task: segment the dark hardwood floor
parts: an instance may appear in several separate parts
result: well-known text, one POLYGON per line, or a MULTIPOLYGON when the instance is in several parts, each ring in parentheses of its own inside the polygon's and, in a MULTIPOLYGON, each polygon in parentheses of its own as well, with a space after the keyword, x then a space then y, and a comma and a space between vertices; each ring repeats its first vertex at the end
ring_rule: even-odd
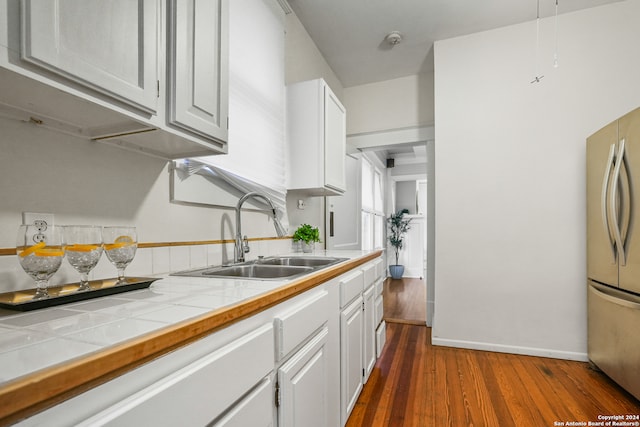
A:
MULTIPOLYGON (((600 417, 617 415, 634 417, 640 415, 640 402, 620 388, 603 374, 591 369, 587 363, 435 346, 431 345, 431 329, 424 326, 387 322, 387 342, 385 348, 361 394, 347 424, 348 427, 365 426, 407 426, 426 427, 457 426, 494 427, 524 426, 539 427, 567 425, 603 421, 600 417)), ((621 420, 636 423, 640 419, 621 420)))
POLYGON ((426 325, 426 285, 424 280, 416 278, 409 278, 395 279, 387 278, 384 283, 383 287, 384 309, 384 319, 388 322, 426 325))

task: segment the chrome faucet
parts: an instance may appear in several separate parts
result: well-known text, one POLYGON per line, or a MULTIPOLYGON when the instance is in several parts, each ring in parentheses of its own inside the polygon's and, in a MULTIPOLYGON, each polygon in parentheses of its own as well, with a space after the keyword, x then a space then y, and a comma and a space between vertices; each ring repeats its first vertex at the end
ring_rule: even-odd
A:
POLYGON ((245 258, 244 254, 250 252, 247 236, 242 237, 241 224, 241 207, 246 200, 250 198, 259 198, 264 200, 269 206, 271 210, 277 235, 281 237, 285 236, 286 231, 277 217, 276 213, 276 209, 272 201, 265 195, 259 192, 249 192, 240 198, 236 206, 236 230, 234 250, 234 263, 244 262, 245 258))

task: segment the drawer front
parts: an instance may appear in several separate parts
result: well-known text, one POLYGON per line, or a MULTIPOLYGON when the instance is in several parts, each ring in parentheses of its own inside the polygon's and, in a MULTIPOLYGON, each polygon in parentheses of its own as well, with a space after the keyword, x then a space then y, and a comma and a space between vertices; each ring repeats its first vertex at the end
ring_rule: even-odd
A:
POLYGON ((285 312, 276 316, 274 322, 275 327, 277 359, 280 360, 305 341, 324 324, 328 321, 329 309, 329 299, 327 290, 323 290, 306 299, 285 312))
POLYGON ((376 278, 376 273, 375 264, 373 263, 369 263, 362 269, 364 277, 364 286, 367 287, 371 284, 375 282, 376 278))
POLYGON ((363 275, 362 271, 357 271, 346 276, 340 280, 340 304, 342 309, 345 306, 351 301, 363 292, 364 288, 364 284, 363 275))
POLYGON ((382 295, 383 291, 384 281, 384 279, 379 279, 375 284, 376 289, 375 292, 376 295, 382 295))
POLYGON ((273 326, 269 324, 259 328, 147 387, 85 421, 80 425, 84 426, 107 425, 111 426, 132 425, 174 426, 179 425, 207 425, 222 414, 236 401, 255 386, 273 370, 274 362, 273 326))
POLYGON ((378 260, 374 261, 376 279, 384 279, 385 275, 385 270, 384 266, 383 261, 382 259, 376 259, 378 260))
POLYGON ((274 423, 274 415, 273 410, 274 406, 273 397, 273 382, 270 377, 267 377, 250 393, 234 406, 224 417, 210 427, 244 427, 248 426, 257 427, 273 427, 274 423))
POLYGON ((588 357, 596 366, 630 393, 640 400, 640 342, 638 338, 638 331, 640 327, 640 298, 588 281, 588 357))
POLYGON ((384 310, 384 304, 383 297, 382 295, 378 295, 375 300, 375 325, 379 325, 383 318, 384 310))
POLYGON ((376 346, 377 358, 380 358, 381 355, 385 344, 386 342, 386 323, 383 321, 378 327, 376 330, 376 346))

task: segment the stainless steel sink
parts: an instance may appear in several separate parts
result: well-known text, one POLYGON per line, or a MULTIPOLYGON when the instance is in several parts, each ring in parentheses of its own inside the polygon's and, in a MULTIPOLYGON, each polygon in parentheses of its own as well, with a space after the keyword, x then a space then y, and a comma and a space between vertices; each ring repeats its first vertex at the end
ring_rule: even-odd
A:
POLYGON ((331 265, 344 260, 343 258, 325 257, 297 256, 284 256, 280 257, 271 257, 256 261, 262 265, 279 265, 294 266, 317 267, 321 267, 331 265))
POLYGON ((340 262, 348 258, 297 256, 284 256, 278 257, 261 258, 257 260, 238 264, 225 266, 209 267, 193 270, 183 271, 171 274, 175 276, 202 277, 236 278, 249 279, 268 280, 289 279, 307 274, 340 262))

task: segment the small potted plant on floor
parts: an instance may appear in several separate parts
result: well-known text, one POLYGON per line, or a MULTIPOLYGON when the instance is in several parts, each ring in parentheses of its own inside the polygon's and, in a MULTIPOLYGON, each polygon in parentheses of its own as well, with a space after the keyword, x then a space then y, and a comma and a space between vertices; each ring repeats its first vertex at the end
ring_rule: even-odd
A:
POLYGON ((303 252, 308 253, 313 252, 315 242, 320 242, 319 231, 317 227, 313 227, 307 224, 303 224, 297 228, 293 235, 293 240, 301 242, 303 252))
POLYGON ((388 238, 389 242, 395 251, 395 264, 389 266, 389 270, 390 276, 394 279, 398 279, 402 278, 404 271, 404 265, 399 265, 399 252, 403 247, 405 234, 410 227, 410 223, 411 219, 404 218, 404 215, 409 213, 408 209, 402 209, 388 217, 387 221, 389 225, 389 234, 388 238))

